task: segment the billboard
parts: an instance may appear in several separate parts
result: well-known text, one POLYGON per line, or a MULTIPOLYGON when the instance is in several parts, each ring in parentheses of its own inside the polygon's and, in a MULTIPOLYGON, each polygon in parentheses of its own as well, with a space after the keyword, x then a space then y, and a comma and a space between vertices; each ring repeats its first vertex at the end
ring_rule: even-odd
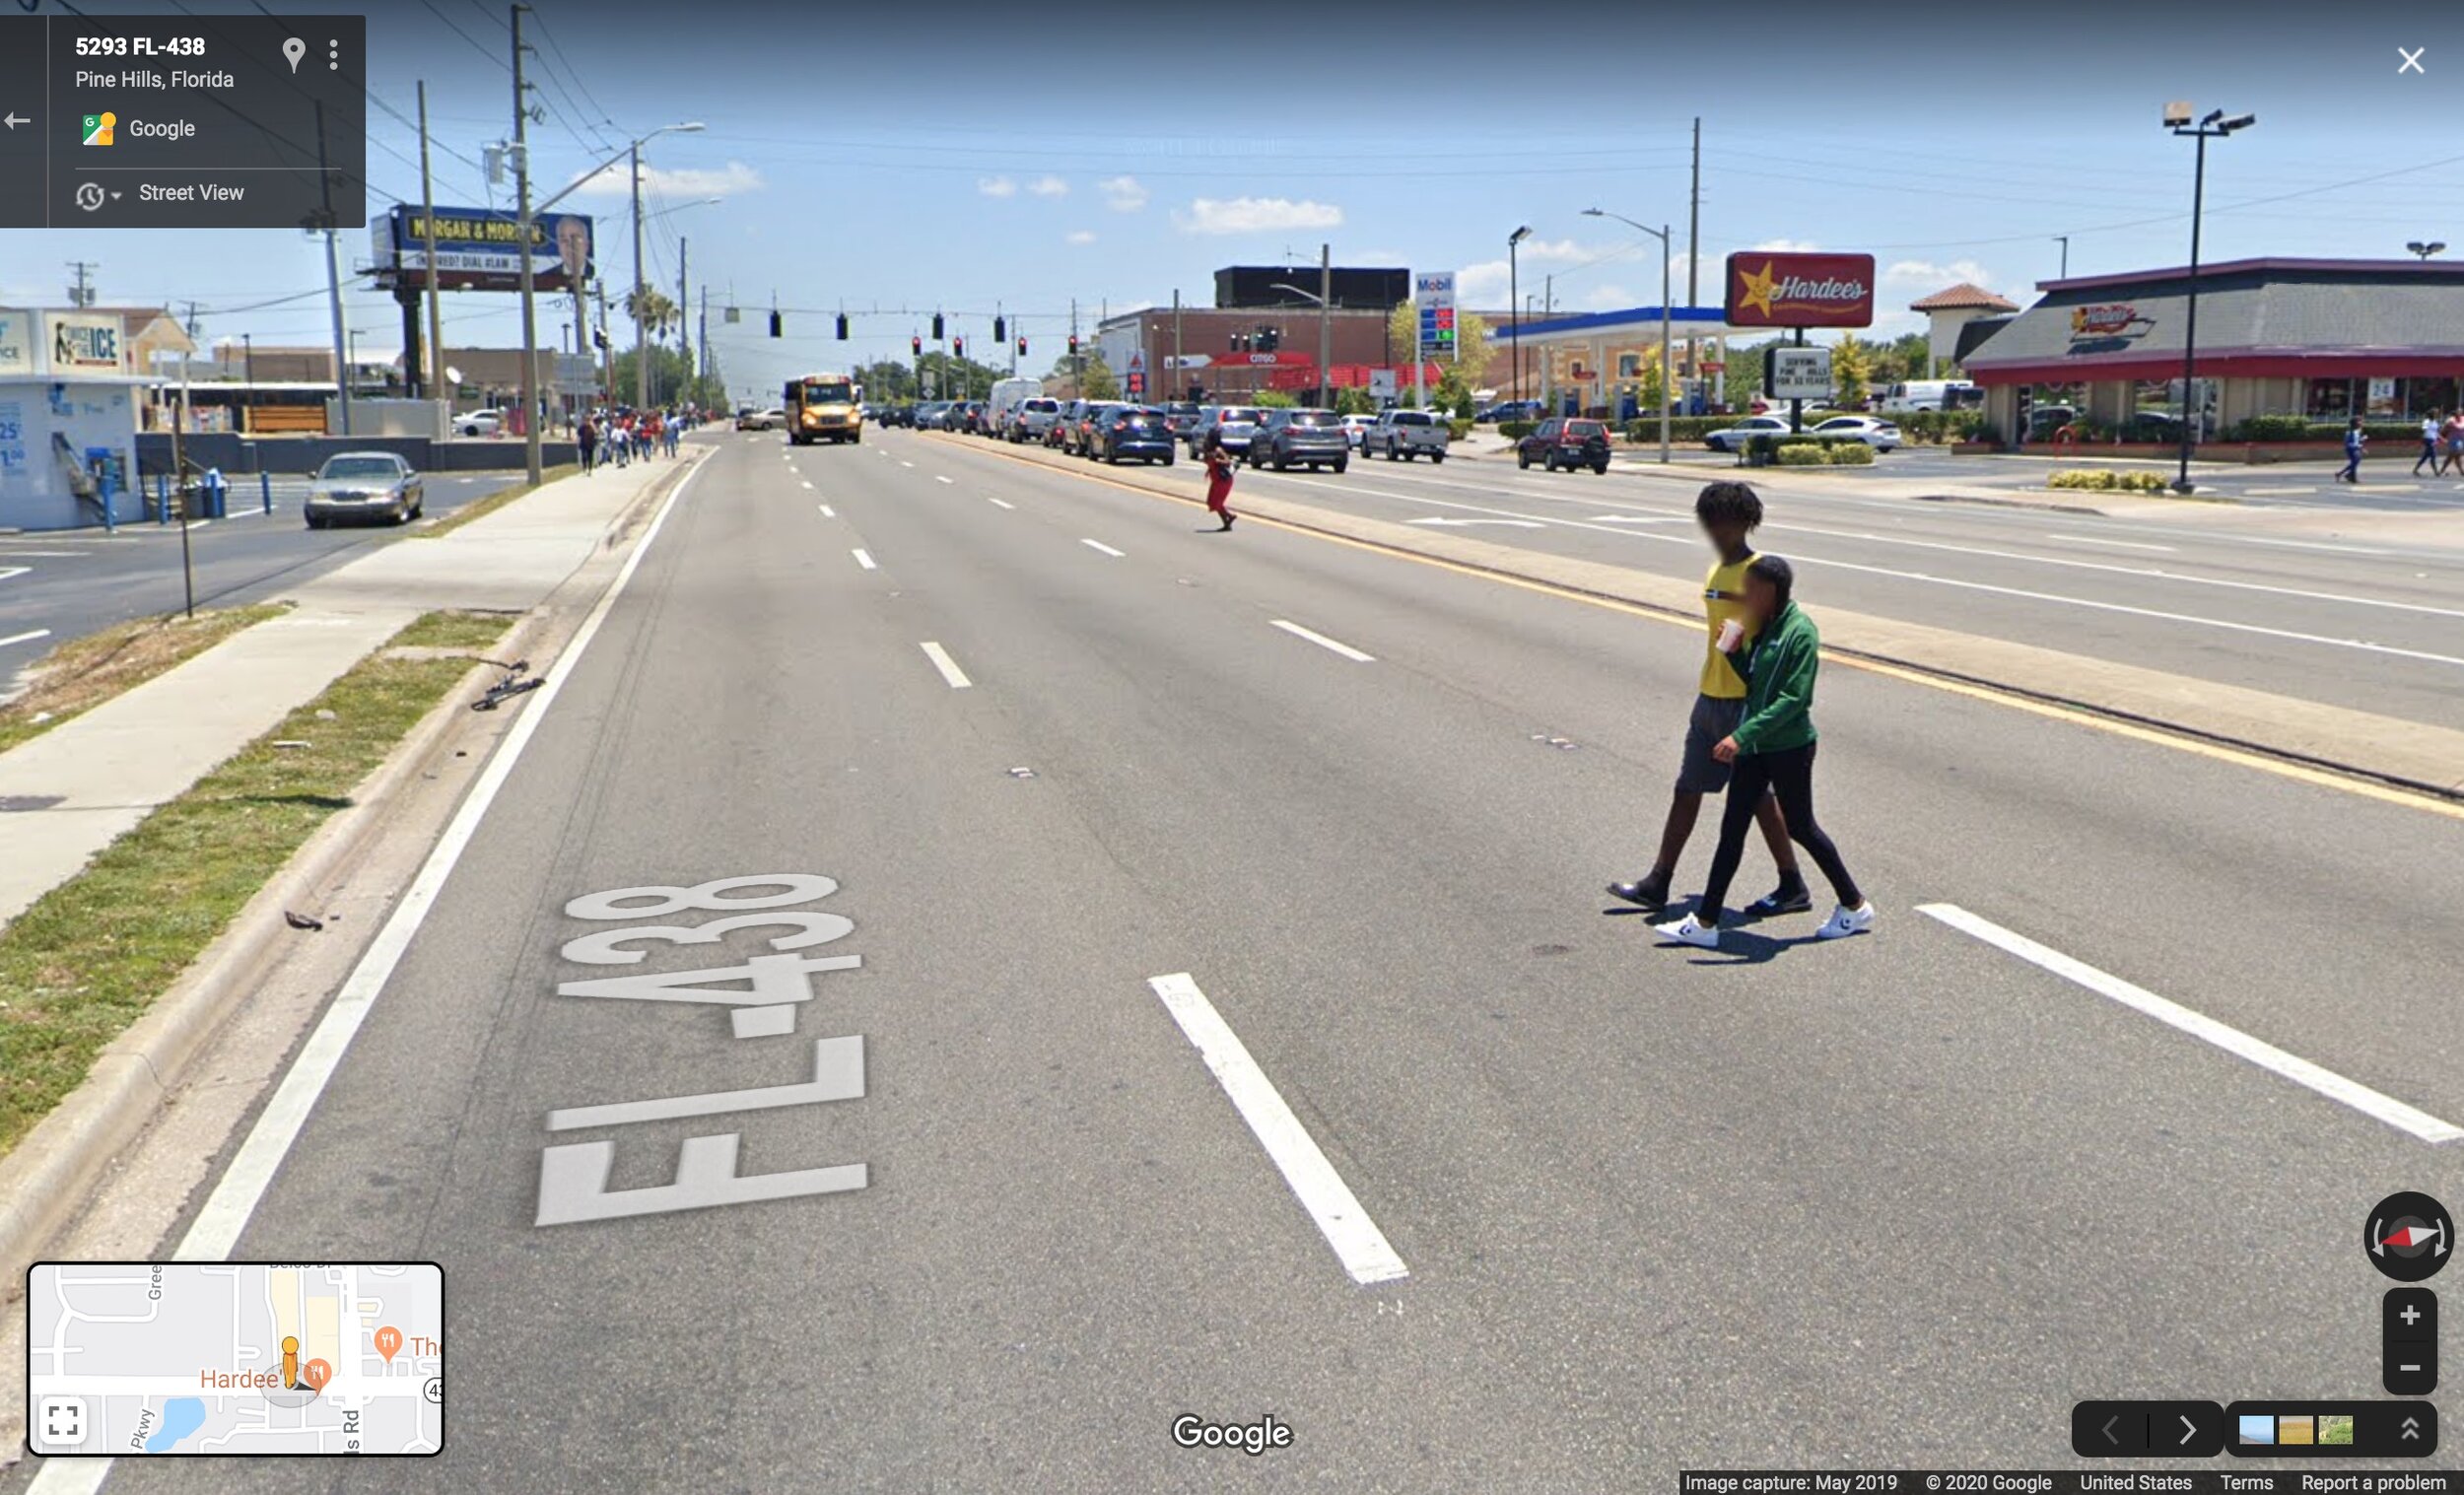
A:
POLYGON ((31 374, 34 370, 34 313, 22 310, 0 310, 0 377, 31 374))
POLYGON ((1453 359, 1458 353, 1457 339, 1456 277, 1454 271, 1442 272, 1423 272, 1414 277, 1414 299, 1418 308, 1419 357, 1424 360, 1435 358, 1453 359))
POLYGON ((1832 394, 1831 349, 1822 347, 1774 347, 1766 351, 1767 394, 1776 399, 1827 400, 1832 394))
MULTIPOLYGON (((519 291, 521 260, 518 217, 513 210, 442 207, 435 210, 436 277, 442 290, 519 291)), ((569 292, 578 281, 593 273, 594 224, 587 215, 553 212, 533 215, 530 244, 535 289, 540 292, 569 292)), ((398 205, 371 225, 376 277, 382 288, 428 289, 427 215, 417 206, 398 205)))
MULTIPOLYGON (((1313 264, 1299 265, 1222 267, 1215 273, 1215 305, 1217 308, 1315 307, 1314 298, 1320 285, 1320 266, 1313 264), (1297 295, 1284 287, 1302 287, 1308 295, 1297 295)), ((1388 311, 1411 298, 1412 275, 1407 269, 1333 266, 1327 278, 1335 306, 1339 309, 1373 309, 1388 311)))
POLYGON ((1730 254, 1727 263, 1725 320, 1731 327, 1854 328, 1871 326, 1874 320, 1876 277, 1872 254, 1812 253, 1753 250, 1730 254))

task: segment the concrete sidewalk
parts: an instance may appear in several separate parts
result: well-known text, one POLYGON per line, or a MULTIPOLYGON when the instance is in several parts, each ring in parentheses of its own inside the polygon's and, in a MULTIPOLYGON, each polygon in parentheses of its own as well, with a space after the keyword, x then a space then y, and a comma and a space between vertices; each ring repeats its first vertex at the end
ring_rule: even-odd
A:
POLYGON ((111 842, 317 694, 422 612, 448 608, 515 611, 535 608, 614 538, 614 529, 653 485, 702 459, 692 447, 683 461, 654 460, 557 481, 435 539, 409 535, 298 588, 291 613, 242 632, 192 659, 0 756, 0 804, 19 807, 0 812, 0 927, 80 869, 111 842))

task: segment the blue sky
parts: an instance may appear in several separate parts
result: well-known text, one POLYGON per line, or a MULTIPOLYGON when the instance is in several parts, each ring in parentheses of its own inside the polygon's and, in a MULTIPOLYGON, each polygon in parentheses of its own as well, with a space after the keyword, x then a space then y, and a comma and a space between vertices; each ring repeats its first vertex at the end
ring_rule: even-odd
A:
MULTIPOLYGON (((2021 299, 2058 267, 2065 233, 2074 274, 2177 263, 2185 256, 2191 148, 2157 125, 2165 100, 2258 113, 2258 126, 2211 149, 2206 255, 2400 256, 2408 238, 2464 239, 2464 30, 2447 5, 1945 6, 1703 8, 1686 20, 1658 5, 1576 0, 1550 8, 1444 4, 1296 23, 1223 9, 1079 5, 1054 25, 1029 6, 654 5, 646 0, 538 0, 536 175, 553 191, 634 136, 684 119, 708 128, 650 145, 647 275, 672 287, 683 235, 695 284, 712 288, 713 337, 732 385, 760 387, 800 369, 904 354, 919 311, 947 307, 988 353, 994 305, 1022 320, 1038 371, 1059 351, 1073 297, 1088 329, 1101 308, 1210 298, 1214 268, 1333 249, 1337 262, 1459 269, 1468 304, 1504 304, 1506 233, 1528 223, 1521 285, 1577 310, 1657 303, 1656 246, 1584 207, 1685 227, 1689 121, 1703 119, 1702 298, 1718 297, 1718 263, 1731 249, 1788 244, 1875 252, 1883 269, 1884 333, 1917 325, 1904 304, 1962 278, 2021 299), (828 310, 854 312, 855 340, 831 340, 828 310), (765 337, 772 298, 789 310, 785 340, 765 337), (2402 48, 2422 47, 2426 75, 2398 74, 2402 48)), ((326 339, 321 250, 295 232, 43 232, 0 234, 0 304, 58 304, 69 259, 94 260, 105 302, 198 302, 205 335, 313 344, 326 339)), ((265 1, 277 15, 358 10, 370 15, 374 206, 418 192, 414 83, 428 81, 441 204, 487 203, 481 149, 509 129, 506 7, 483 0, 265 1)), ((599 215, 601 273, 631 279, 622 173, 583 187, 568 205, 599 215)), ((447 341, 503 346, 519 339, 513 298, 447 298, 447 341)), ((398 345, 390 301, 361 292, 350 299, 363 353, 398 345)), ((76 0, 91 15, 179 10, 174 4, 76 0)), ((248 10, 247 0, 185 0, 191 11, 248 10)))

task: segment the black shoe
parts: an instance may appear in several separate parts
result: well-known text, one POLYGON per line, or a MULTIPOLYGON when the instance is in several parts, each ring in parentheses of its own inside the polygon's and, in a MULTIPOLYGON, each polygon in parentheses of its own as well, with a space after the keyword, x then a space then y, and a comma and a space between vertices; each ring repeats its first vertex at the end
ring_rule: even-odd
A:
POLYGON ((1656 883, 1648 878, 1629 882, 1613 883, 1608 886, 1607 892, 1614 898, 1635 905, 1655 914, 1665 912, 1668 900, 1668 890, 1665 883, 1656 883))
POLYGON ((1233 527, 1236 515, 1226 512, 1223 518, 1222 529, 1227 531, 1233 527))
POLYGON ((1790 914, 1811 912, 1813 905, 1810 892, 1803 882, 1786 884, 1748 905, 1745 911, 1747 917, 1756 919, 1790 914))

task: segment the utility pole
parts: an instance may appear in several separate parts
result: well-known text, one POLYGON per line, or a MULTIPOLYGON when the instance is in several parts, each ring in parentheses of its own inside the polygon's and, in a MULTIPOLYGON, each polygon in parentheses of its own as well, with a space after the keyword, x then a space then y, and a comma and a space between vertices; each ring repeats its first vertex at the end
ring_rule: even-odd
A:
POLYGON ((76 275, 76 283, 70 290, 72 305, 80 308, 90 307, 94 305, 96 295, 91 282, 91 272, 100 269, 99 263, 79 260, 66 262, 76 275))
POLYGON ((644 320, 646 286, 644 275, 643 220, 641 190, 640 140, 630 146, 633 269, 634 286, 632 307, 636 344, 637 371, 634 405, 638 410, 648 405, 648 351, 644 320))
POLYGON ((1076 351, 1078 340, 1078 319, 1077 305, 1073 296, 1070 306, 1070 327, 1069 338, 1071 369, 1071 390, 1073 398, 1083 398, 1083 356, 1076 351))
POLYGON ((320 216, 325 241, 339 416, 343 436, 352 435, 352 398, 346 314, 342 296, 339 255, 331 197, 331 173, 326 169, 326 140, 322 102, 318 101, 315 109, 322 205, 320 216))
POLYGON ((1172 392, 1172 397, 1178 399, 1187 388, 1187 372, 1184 364, 1183 329, 1183 317, 1180 292, 1176 286, 1174 293, 1173 315, 1174 355, 1173 365, 1175 380, 1179 381, 1179 387, 1172 392))
POLYGON ((611 407, 618 398, 614 383, 612 335, 610 337, 611 315, 605 292, 604 277, 592 285, 598 304, 598 332, 601 344, 605 397, 611 407))
POLYGON ((708 327, 709 288, 706 282, 702 290, 699 322, 697 367, 706 382, 712 378, 712 371, 708 327))
POLYGON ((437 240, 430 160, 430 142, 424 78, 418 82, 417 90, 421 142, 421 161, 425 247, 430 367, 425 389, 431 401, 450 401, 453 393, 445 388, 445 358, 442 341, 441 318, 441 294, 437 274, 437 240))
MULTIPOLYGON (((690 329, 685 310, 690 305, 687 270, 688 258, 688 242, 685 237, 679 235, 679 267, 678 278, 679 292, 676 308, 678 328, 678 351, 683 372, 683 381, 690 381, 693 372, 690 338, 690 329)), ((681 403, 683 392, 681 384, 675 398, 681 403)))
POLYGON ((526 141, 527 110, 522 23, 529 6, 517 2, 511 7, 513 105, 517 201, 517 243, 522 330, 521 393, 527 481, 534 487, 543 480, 543 461, 539 383, 536 359, 534 232, 526 141))
POLYGON ((1322 242, 1320 288, 1320 316, 1321 328, 1319 364, 1321 385, 1319 404, 1330 409, 1334 403, 1331 357, 1331 244, 1322 242))
POLYGON ((1698 290, 1700 179, 1700 117, 1695 116, 1692 123, 1692 161, 1689 200, 1688 307, 1697 306, 1698 290))

